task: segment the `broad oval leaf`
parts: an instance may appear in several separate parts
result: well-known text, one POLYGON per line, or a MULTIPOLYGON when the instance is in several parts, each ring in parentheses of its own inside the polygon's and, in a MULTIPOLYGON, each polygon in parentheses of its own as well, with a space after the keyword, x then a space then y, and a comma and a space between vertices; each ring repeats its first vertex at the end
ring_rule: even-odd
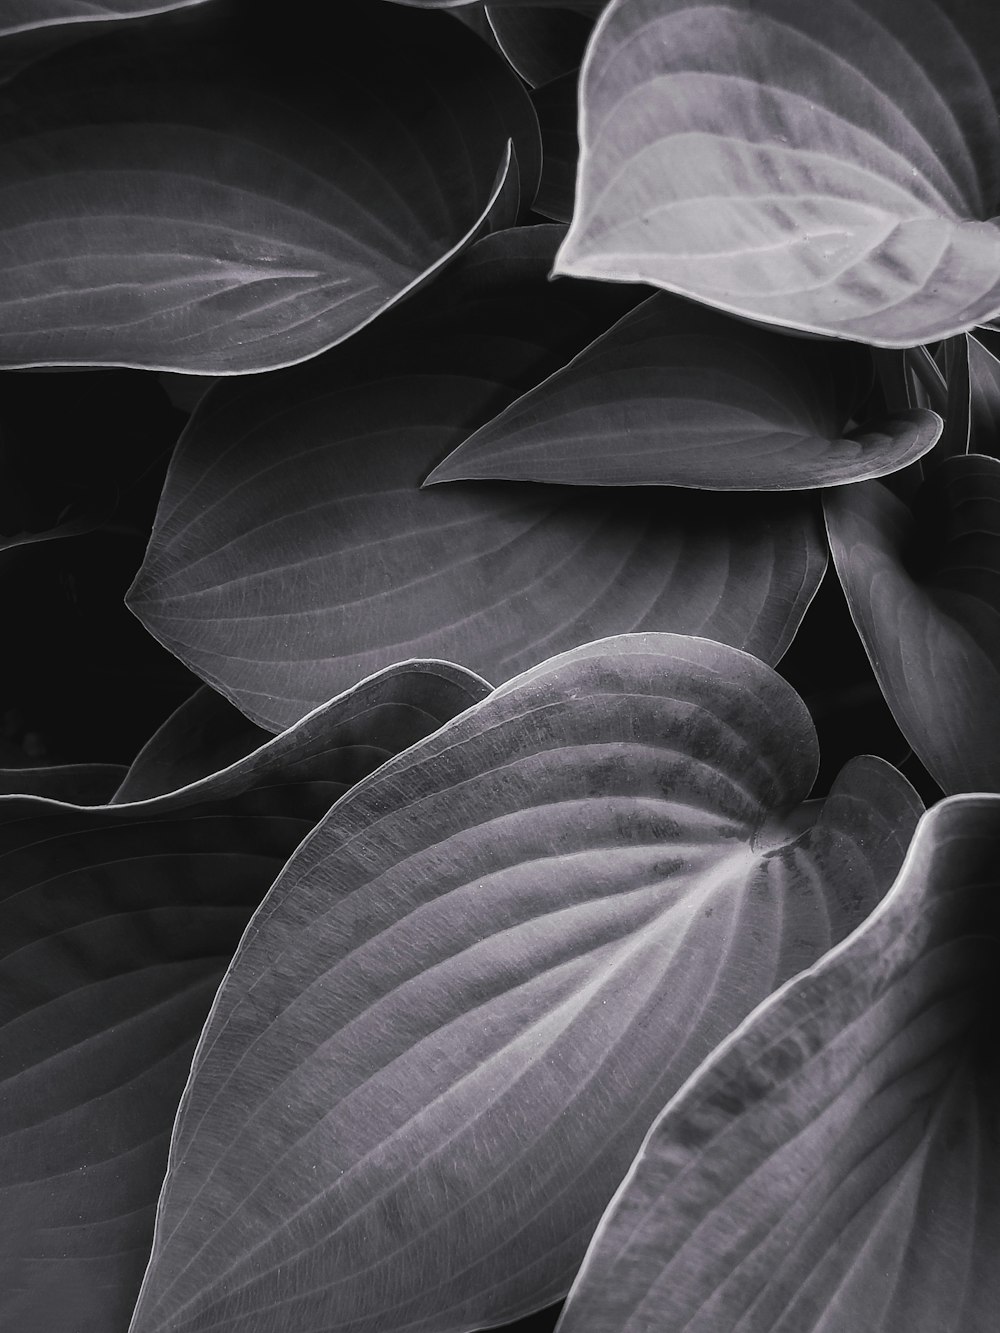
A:
POLYGON ((369 5, 341 0, 337 43, 318 42, 312 18, 293 5, 286 30, 230 10, 195 42, 187 34, 127 31, 37 63, 0 92, 0 207, 0 363, 10 366, 105 364, 224 375, 288 366, 346 338, 420 283, 487 224, 510 173, 511 140, 521 189, 530 201, 538 178, 538 128, 527 94, 499 57, 448 17, 396 11, 387 25, 369 5))
POLYGON ((910 507, 877 481, 831 493, 825 499, 827 522, 835 564, 856 624, 881 687, 898 724, 921 761, 946 793, 1000 789, 1000 460, 966 454, 947 460, 931 473, 910 507))
POLYGON ((129 595, 129 605, 153 634, 262 726, 277 727, 376 668, 414 654, 461 660, 496 683, 564 648, 610 633, 644 629, 702 633, 777 661, 794 634, 826 565, 810 505, 796 499, 752 503, 629 492, 610 502, 605 493, 519 486, 453 486, 419 490, 429 470, 475 428, 568 359, 637 299, 635 293, 606 285, 546 281, 560 229, 542 226, 500 233, 478 243, 427 291, 330 355, 280 375, 216 386, 198 407, 172 461, 146 558, 129 595))
POLYGON ((833 1333, 987 1333, 995 1327, 1000 1281, 996 1256, 1000 1235, 999 1076, 996 1047, 1000 797, 964 794, 944 801, 923 817, 895 886, 869 921, 819 963, 764 1003, 698 1071, 655 1123, 596 1235, 558 1327, 561 1333, 833 1333))
POLYGON ((352 782, 483 696, 487 686, 472 674, 444 663, 412 663, 383 673, 322 708, 236 765, 157 800, 88 809, 58 801, 19 796, 0 799, 0 1324, 19 1333, 124 1333, 147 1258, 171 1122, 188 1073, 192 1051, 221 976, 249 918, 296 845, 352 782))
POLYGON ((429 482, 492 477, 580 485, 665 485, 725 490, 789 490, 837 485, 896 472, 927 453, 942 434, 942 419, 931 411, 906 411, 855 426, 849 422, 872 375, 869 356, 854 346, 794 339, 757 329, 666 293, 657 293, 625 316, 566 366, 472 435, 429 476, 429 482))
POLYGON ((140 750, 110 798, 115 803, 148 799, 188 785, 236 762, 268 741, 268 733, 255 725, 242 713, 210 687, 201 686, 169 716, 140 750))
POLYGON ((150 1265, 133 1321, 133 1333, 274 1333, 289 1329, 446 1332, 505 1321, 551 1301, 565 1291, 596 1221, 659 1106, 756 1001, 850 930, 880 897, 898 868, 921 808, 910 786, 882 760, 860 759, 847 767, 828 800, 803 805, 817 768, 815 736, 803 704, 784 681, 755 658, 714 642, 666 635, 634 635, 585 646, 535 668, 388 764, 341 800, 289 864, 248 929, 212 1009, 176 1122, 150 1265))
POLYGON ((1000 194, 1000 137, 996 132, 1000 55, 1000 21, 992 6, 961 0, 835 0, 821 5, 755 0, 613 0, 600 19, 588 49, 581 84, 581 158, 574 223, 558 258, 557 272, 655 284, 755 320, 887 346, 909 346, 966 330, 1000 312, 1000 228, 994 214, 1000 194))

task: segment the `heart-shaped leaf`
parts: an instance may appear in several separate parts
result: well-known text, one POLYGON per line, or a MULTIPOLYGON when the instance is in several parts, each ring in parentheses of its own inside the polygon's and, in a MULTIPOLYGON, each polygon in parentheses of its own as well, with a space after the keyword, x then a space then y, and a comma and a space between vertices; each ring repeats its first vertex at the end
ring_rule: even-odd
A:
POLYGON ((112 799, 115 804, 149 799, 188 785, 236 762, 268 741, 268 733, 256 726, 217 692, 202 685, 170 715, 144 746, 123 775, 112 799))
POLYGON ((945 792, 1000 790, 1000 461, 975 454, 950 458, 931 474, 915 497, 913 510, 877 481, 829 493, 825 500, 832 553, 853 617, 886 698, 901 729, 922 762, 945 792))
POLYGON ((560 370, 471 436, 430 475, 431 482, 494 477, 582 485, 669 485, 725 490, 786 490, 835 485, 895 472, 928 452, 942 432, 942 419, 929 411, 907 411, 852 427, 848 421, 871 377, 870 357, 855 346, 793 339, 757 329, 666 293, 656 293, 560 370))
MULTIPOLYGON (((388 25, 372 5, 340 0, 337 43, 318 40, 316 15, 292 4, 287 30, 231 8, 193 43, 185 33, 125 30, 31 66, 0 94, 0 177, 6 192, 0 227, 0 362, 7 365, 108 364, 219 374, 262 370, 302 360, 349 336, 443 265, 488 220, 510 174, 510 140, 526 203, 536 191, 539 152, 537 123, 526 93, 501 59, 458 23, 397 9, 388 25)), ((505 201, 499 225, 513 220, 505 201)))
POLYGON ((327 357, 279 375, 216 386, 200 404, 174 456, 145 562, 129 595, 129 604, 154 635, 260 724, 274 729, 378 667, 417 653, 461 660, 495 682, 595 635, 641 629, 703 633, 776 661, 791 639, 822 575, 825 559, 810 507, 797 499, 752 504, 630 493, 610 502, 606 493, 520 486, 453 486, 419 490, 428 471, 474 429, 573 355, 636 300, 636 294, 607 285, 546 281, 560 228, 539 227, 499 234, 478 243, 425 293, 327 357))
POLYGON ((896 874, 921 806, 897 771, 870 757, 848 765, 827 801, 803 804, 817 770, 815 735, 803 704, 784 681, 755 658, 713 642, 667 635, 633 635, 586 646, 532 669, 349 792, 287 866, 245 934, 205 1028, 174 1131, 151 1260, 132 1333, 271 1333, 291 1329, 448 1332, 508 1320, 557 1298, 568 1285, 591 1231, 656 1111, 702 1057, 777 983, 809 964, 864 917, 896 874))
POLYGON ((770 999, 704 1064, 657 1121, 599 1229, 558 1327, 561 1333, 855 1333, 986 1333, 995 1327, 1000 1284, 996 1255, 1000 1234, 1000 1091, 996 1045, 1000 798, 968 794, 944 801, 924 816, 895 885, 872 918, 823 960, 770 999))
POLYGON ((598 22, 582 71, 581 157, 574 222, 556 264, 559 272, 617 280, 646 281, 756 320, 888 346, 907 346, 967 330, 1000 312, 1000 228, 993 216, 1000 193, 1000 136, 996 133, 1000 58, 1000 24, 992 6, 959 0, 836 0, 820 5, 764 0, 613 0, 598 22))
POLYGON ((119 1333, 126 1328, 148 1253, 155 1202, 165 1166, 168 1134, 197 1037, 220 979, 250 915, 299 841, 352 782, 483 696, 485 684, 464 670, 441 663, 412 663, 380 674, 316 712, 233 767, 157 800, 91 809, 22 796, 0 799, 0 1029, 0 1326, 23 1333, 119 1333))

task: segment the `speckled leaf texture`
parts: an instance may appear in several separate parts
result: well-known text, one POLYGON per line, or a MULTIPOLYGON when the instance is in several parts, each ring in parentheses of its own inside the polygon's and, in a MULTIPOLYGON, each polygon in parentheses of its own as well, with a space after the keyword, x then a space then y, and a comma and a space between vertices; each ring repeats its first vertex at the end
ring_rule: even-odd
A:
POLYGON ((630 312, 566 366, 477 431, 432 473, 429 482, 488 477, 601 486, 667 485, 722 490, 788 490, 825 487, 884 475, 909 465, 931 450, 942 433, 942 419, 930 410, 901 411, 856 425, 851 422, 869 389, 873 372, 870 352, 857 346, 791 338, 754 328, 718 312, 661 291, 630 312))
POLYGON ((980 0, 833 0, 817 5, 791 0, 612 0, 594 31, 581 77, 581 165, 573 226, 560 254, 557 271, 600 278, 647 281, 755 320, 887 346, 905 346, 938 339, 988 321, 1000 312, 1000 229, 993 215, 1000 197, 1000 138, 996 132, 1000 61, 1000 8, 980 0))
POLYGON ((930 473, 910 507, 877 481, 827 494, 825 504, 832 552, 851 612, 883 692, 905 737, 944 792, 1000 791, 1000 461, 974 454, 951 457, 930 473))
POLYGON ((776 662, 792 638, 825 570, 826 553, 810 502, 796 497, 702 497, 518 485, 462 484, 419 489, 428 472, 474 429, 567 360, 641 296, 615 285, 546 280, 561 229, 549 225, 498 233, 479 242, 429 288, 342 347, 291 372, 215 386, 200 403, 173 457, 146 557, 127 599, 133 611, 161 642, 263 727, 287 725, 308 708, 381 666, 412 655, 460 660, 495 684, 559 651, 604 635, 645 629, 703 634, 776 662))
POLYGON ((532 669, 379 770, 340 801, 288 865, 250 925, 212 1008, 176 1122, 152 1254, 132 1333, 452 1332, 508 1320, 557 1299, 568 1287, 594 1226, 658 1110, 697 1064, 758 1001, 852 930, 891 885, 922 808, 909 785, 885 762, 865 757, 845 766, 826 801, 806 802, 817 768, 816 738, 804 704, 776 673, 746 653, 706 640, 650 633, 589 644, 532 669))
POLYGON ((153 800, 91 808, 67 803, 78 794, 99 799, 105 775, 81 768, 53 770, 45 791, 61 800, 10 794, 0 803, 0 1327, 21 1333, 125 1333, 149 1252, 156 1200, 166 1164, 170 1129, 197 1039, 221 977, 250 916, 299 842, 353 782, 484 695, 486 686, 472 674, 444 663, 414 663, 385 672, 324 707, 233 766, 153 800))
POLYGON ((770 999, 703 1065, 655 1124, 597 1233, 558 1328, 560 1333, 879 1333, 993 1333, 1000 1301, 1000 1071, 997 1053, 997 952, 1000 947, 1000 797, 974 794, 949 798, 924 816, 891 894, 852 937, 770 999))
POLYGON ((448 16, 392 9, 392 25, 379 21, 386 8, 344 0, 338 7, 338 42, 320 41, 314 12, 292 0, 286 26, 269 25, 254 6, 207 7, 204 32, 134 25, 35 63, 0 91, 0 360, 5 366, 115 365, 220 375, 265 370, 303 360, 349 336, 425 279, 489 222, 500 191, 501 225, 514 221, 506 183, 511 141, 526 205, 534 194, 539 168, 538 127, 527 93, 501 58, 448 16))

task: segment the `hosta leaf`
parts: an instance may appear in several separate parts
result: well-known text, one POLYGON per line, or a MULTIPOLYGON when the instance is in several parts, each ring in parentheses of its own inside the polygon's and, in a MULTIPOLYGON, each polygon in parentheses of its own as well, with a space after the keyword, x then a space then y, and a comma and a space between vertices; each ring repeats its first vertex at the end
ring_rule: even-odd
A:
POLYGON ((308 14, 285 30, 233 11, 194 42, 186 34, 126 31, 31 66, 0 94, 0 166, 6 203, 0 198, 0 362, 7 365, 109 364, 216 374, 262 370, 302 360, 347 337, 438 269, 485 223, 509 173, 510 139, 526 203, 536 191, 539 131, 526 93, 497 54, 448 17, 395 11, 386 25, 384 7, 344 2, 338 8, 338 43, 320 42, 308 14))
POLYGON ((218 693, 203 685, 174 711, 148 741, 123 775, 112 799, 116 803, 148 799, 190 784, 238 761, 268 741, 268 733, 257 727, 218 693))
POLYGON ((928 452, 942 432, 942 419, 929 411, 907 411, 852 427, 848 421, 872 373, 867 355, 853 346, 801 340, 765 332, 666 293, 657 293, 631 312, 566 366, 472 435, 429 478, 430 482, 494 477, 585 485, 670 485, 725 490, 784 490, 835 485, 895 472, 928 452))
POLYGON ((541 178, 533 206, 535 212, 562 222, 569 222, 572 218, 578 149, 576 122, 576 102, 577 74, 573 71, 533 90, 532 101, 539 120, 543 149, 543 162, 541 178))
POLYGON ((967 794, 940 803, 923 818, 898 879, 879 909, 851 938, 769 1000, 702 1066, 655 1124, 596 1236, 558 1328, 564 1333, 835 1333, 986 1333, 995 1328, 1000 1279, 996 1256, 1000 1235, 996 970, 1000 797, 967 794))
POLYGON ((127 766, 109 763, 45 765, 16 768, 0 768, 0 795, 18 794, 39 796, 78 805, 100 805, 109 801, 126 776, 127 766))
POLYGON ((212 1009, 176 1124, 152 1254, 132 1333, 424 1330, 445 1333, 514 1318, 564 1292, 597 1219, 658 1107, 751 1006, 857 924, 893 879, 920 810, 911 788, 882 760, 858 759, 843 772, 829 800, 803 805, 816 771, 816 739, 803 704, 783 680, 754 658, 708 640, 641 634, 591 644, 537 667, 387 765, 343 799, 286 868, 249 928, 212 1009))
POLYGON ((157 800, 91 809, 26 796, 0 799, 0 1286, 0 1326, 23 1333, 124 1333, 148 1253, 155 1202, 165 1166, 168 1134, 197 1037, 219 981, 250 915, 295 847, 344 789, 387 756, 433 730, 484 693, 484 683, 457 667, 415 662, 382 674, 329 704, 229 769, 157 800))
POLYGON ((21 33, 34 29, 65 24, 87 23, 104 20, 116 20, 161 13, 168 10, 184 8, 203 4, 206 0, 4 0, 3 8, 0 12, 0 36, 21 33))
POLYGON ((546 281, 559 229, 542 226, 498 234, 479 243, 427 292, 329 356, 279 375, 216 386, 198 407, 172 461, 147 555, 128 603, 154 635, 262 726, 278 727, 379 666, 416 654, 460 660, 495 682, 593 636, 643 628, 702 633, 776 661, 792 638, 826 564, 810 507, 798 500, 747 504, 629 493, 610 503, 604 493, 518 486, 453 486, 419 490, 429 470, 475 428, 568 359, 635 301, 636 294, 601 284, 546 281))
POLYGON ((486 12, 498 44, 517 73, 531 86, 538 87, 578 68, 604 0, 578 0, 568 3, 513 4, 487 3, 486 12))
POLYGON ((877 482, 830 493, 826 498, 827 522, 834 559, 854 619, 884 693, 900 727, 920 759, 945 792, 1000 789, 1000 461, 974 454, 950 458, 930 474, 910 507, 877 482))
POLYGON ((907 346, 961 332, 1000 313, 1000 228, 993 216, 1000 193, 1000 137, 996 132, 1000 55, 1000 12, 975 0, 833 0, 820 6, 772 0, 613 0, 599 20, 581 75, 581 159, 574 221, 557 263, 558 272, 618 280, 647 281, 756 320, 888 346, 907 346))
POLYGON ((976 338, 969 335, 969 353, 971 388, 971 406, 970 451, 995 457, 1000 455, 1000 360, 976 338))

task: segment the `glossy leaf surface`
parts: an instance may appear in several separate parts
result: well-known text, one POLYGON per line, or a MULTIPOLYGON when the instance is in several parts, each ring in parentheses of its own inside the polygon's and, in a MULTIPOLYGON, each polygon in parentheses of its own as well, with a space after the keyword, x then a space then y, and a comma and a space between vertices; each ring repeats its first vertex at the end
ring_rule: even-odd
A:
MULTIPOLYGON (((188 34, 125 31, 33 65, 0 93, 0 364, 19 366, 106 364, 223 375, 267 369, 306 359, 352 334, 426 278, 483 226, 509 172, 510 140, 527 203, 534 193, 538 170, 538 129, 527 95, 501 59, 448 17, 394 11, 391 25, 379 21, 373 6, 344 2, 337 12, 344 40, 329 46, 311 28, 317 19, 293 5, 287 31, 231 9, 195 42, 188 34)), ((505 201, 501 225, 514 221, 505 201)))
POLYGON ((129 594, 129 606, 162 642, 260 724, 274 729, 380 666, 417 654, 456 658, 496 683, 560 650, 608 633, 650 628, 704 634, 776 661, 791 640, 826 565, 811 506, 797 498, 761 501, 648 494, 487 485, 419 488, 430 469, 475 428, 568 359, 638 298, 617 286, 546 281, 559 228, 539 227, 498 234, 479 243, 426 292, 330 356, 278 376, 218 386, 200 403, 173 459, 146 559, 129 594))
POLYGON ((322 1330, 460 1330, 509 1319, 550 1302, 567 1288, 590 1232, 658 1107, 753 1004, 859 922, 892 881, 921 809, 911 787, 883 761, 861 758, 845 768, 828 800, 804 805, 817 767, 815 738, 805 707, 787 684, 756 659, 714 642, 666 635, 632 635, 585 646, 530 670, 354 788, 294 857, 251 924, 212 1009, 175 1128, 151 1260, 132 1333, 322 1330))
POLYGON ((830 493, 824 500, 833 556, 854 619, 884 693, 900 727, 920 759, 945 792, 1000 790, 1000 460, 967 454, 947 461, 929 475, 910 508, 878 482, 830 493))
POLYGON ((474 434, 429 477, 430 482, 491 477, 570 484, 686 486, 721 490, 789 490, 836 485, 895 472, 927 453, 941 434, 942 419, 929 411, 908 411, 850 428, 849 419, 867 390, 871 374, 869 356, 856 347, 802 340, 765 332, 666 293, 656 293, 567 365, 474 434))
POLYGON ((0 1268, 0 1326, 21 1332, 121 1333, 126 1328, 146 1260, 171 1126, 195 1043, 220 979, 248 919, 295 847, 347 787, 393 753, 429 732, 485 693, 483 683, 455 666, 416 663, 384 673, 326 706, 229 769, 157 800, 88 809, 51 800, 12 795, 0 801, 0 1268))
POLYGON ((561 1333, 831 1333, 988 1333, 995 1326, 1000 1277, 995 1258, 1000 1238, 1000 1075, 996 1051, 1000 798, 967 794, 939 804, 924 817, 891 894, 854 936, 764 1004, 701 1068, 655 1124, 597 1234, 559 1325, 561 1333))
POLYGON ((994 216, 1000 194, 1000 139, 996 132, 1000 55, 1000 12, 970 0, 835 0, 821 6, 770 0, 613 0, 599 20, 582 72, 581 157, 575 218, 557 264, 559 272, 629 281, 647 281, 756 320, 888 346, 909 346, 966 330, 1000 312, 1000 229, 994 216))

